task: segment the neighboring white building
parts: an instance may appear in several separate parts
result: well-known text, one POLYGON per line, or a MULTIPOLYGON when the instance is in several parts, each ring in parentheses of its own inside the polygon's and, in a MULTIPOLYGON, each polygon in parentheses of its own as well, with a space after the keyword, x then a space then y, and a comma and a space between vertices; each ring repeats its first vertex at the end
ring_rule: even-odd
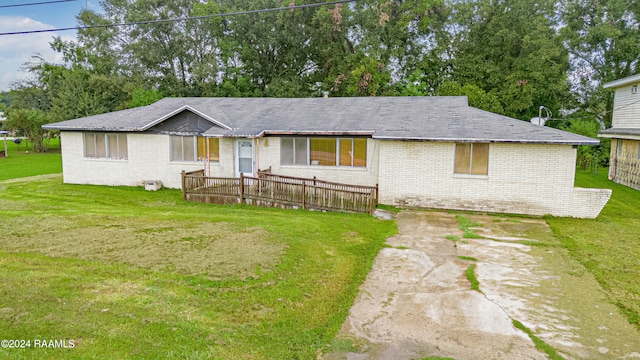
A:
POLYGON ((612 117, 612 128, 599 132, 598 137, 612 138, 610 160, 609 179, 640 191, 640 74, 638 74, 605 84, 603 88, 610 88, 615 89, 614 102, 612 117))
POLYGON ((275 174, 318 179, 360 185, 379 185, 379 202, 391 205, 578 217, 596 217, 609 199, 611 190, 574 188, 576 145, 598 145, 598 140, 536 125, 469 107, 466 97, 371 97, 367 98, 318 98, 296 99, 258 98, 167 98, 148 106, 46 125, 47 129, 61 130, 64 181, 68 183, 137 186, 149 180, 160 180, 166 187, 181 187, 181 171, 204 169, 209 176, 236 177, 240 174, 255 175, 258 169, 269 169, 275 174))

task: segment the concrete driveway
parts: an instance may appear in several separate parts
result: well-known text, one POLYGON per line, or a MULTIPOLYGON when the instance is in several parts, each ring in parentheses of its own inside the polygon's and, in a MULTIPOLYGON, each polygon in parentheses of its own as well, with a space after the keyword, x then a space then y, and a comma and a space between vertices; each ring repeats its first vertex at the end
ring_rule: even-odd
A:
POLYGON ((480 224, 474 228, 481 239, 464 239, 455 215, 440 212, 404 211, 397 216, 399 234, 387 241, 390 246, 379 253, 338 337, 350 339, 358 351, 329 353, 324 359, 417 359, 431 357, 462 359, 548 359, 547 354, 537 349, 528 334, 514 326, 515 319, 567 359, 640 359, 640 333, 626 322, 614 306, 607 302, 598 284, 584 268, 572 260, 561 247, 552 246, 557 243, 543 220, 462 214, 461 216, 480 224), (481 291, 472 290, 466 272, 471 264, 476 264, 475 274, 481 291))

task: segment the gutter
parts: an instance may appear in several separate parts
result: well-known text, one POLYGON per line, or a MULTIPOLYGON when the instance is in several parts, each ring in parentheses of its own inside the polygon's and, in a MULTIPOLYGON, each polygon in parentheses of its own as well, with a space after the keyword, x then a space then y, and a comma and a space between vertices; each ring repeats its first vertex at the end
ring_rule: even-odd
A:
POLYGON ((583 145, 596 146, 600 144, 600 141, 595 139, 593 140, 576 141, 562 140, 557 141, 541 140, 521 140, 499 139, 491 139, 447 138, 410 137, 412 138, 403 137, 384 136, 374 136, 371 138, 378 140, 414 141, 437 142, 448 142, 471 143, 503 143, 526 144, 536 144, 559 145, 583 145))

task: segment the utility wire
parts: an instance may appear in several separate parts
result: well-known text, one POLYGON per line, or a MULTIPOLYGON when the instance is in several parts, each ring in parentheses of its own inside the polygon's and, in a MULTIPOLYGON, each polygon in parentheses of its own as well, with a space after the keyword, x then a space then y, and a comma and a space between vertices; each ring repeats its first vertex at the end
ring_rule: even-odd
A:
MULTIPOLYGON (((166 19, 162 19, 124 23, 97 25, 90 25, 84 26, 63 28, 35 30, 12 32, 8 32, 0 33, 0 36, 29 34, 78 30, 101 28, 107 28, 136 25, 141 25, 161 23, 178 22, 192 20, 199 20, 220 17, 227 17, 239 15, 253 14, 288 10, 308 8, 355 2, 358 0, 339 0, 330 2, 299 5, 292 5, 284 7, 250 10, 227 13, 220 13, 201 16, 166 19)), ((67 2, 72 0, 63 0, 67 2)))
POLYGON ((550 118, 544 120, 548 121, 552 120, 559 121, 567 121, 576 120, 591 119, 595 116, 597 115, 604 116, 615 111, 619 110, 640 102, 640 100, 639 100, 632 102, 614 109, 610 110, 600 114, 595 114, 588 116, 584 116, 572 118, 568 117, 558 118, 550 118))
POLYGON ((11 5, 0 5, 0 8, 9 8, 20 7, 31 6, 44 5, 69 2, 75 2, 80 0, 53 0, 51 1, 46 1, 31 3, 9 4, 11 5))

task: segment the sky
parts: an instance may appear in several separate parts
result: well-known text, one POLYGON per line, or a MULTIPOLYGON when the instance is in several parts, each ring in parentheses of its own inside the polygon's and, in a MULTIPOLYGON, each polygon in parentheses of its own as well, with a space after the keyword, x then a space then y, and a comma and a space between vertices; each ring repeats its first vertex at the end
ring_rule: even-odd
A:
MULTIPOLYGON (((50 49, 49 44, 55 36, 59 36, 66 41, 75 40, 77 35, 76 31, 59 32, 21 35, 10 35, 0 36, 0 91, 6 91, 10 89, 11 83, 19 79, 27 77, 27 73, 21 71, 22 65, 27 62, 31 61, 33 55, 39 54, 46 60, 50 62, 60 62, 62 56, 50 49)), ((8 32, 73 27, 77 26, 76 16, 85 6, 93 10, 99 10, 96 0, 78 0, 67 2, 28 6, 4 8, 0 7, 0 33, 8 32)), ((41 2, 50 0, 0 0, 0 6, 41 2)))

